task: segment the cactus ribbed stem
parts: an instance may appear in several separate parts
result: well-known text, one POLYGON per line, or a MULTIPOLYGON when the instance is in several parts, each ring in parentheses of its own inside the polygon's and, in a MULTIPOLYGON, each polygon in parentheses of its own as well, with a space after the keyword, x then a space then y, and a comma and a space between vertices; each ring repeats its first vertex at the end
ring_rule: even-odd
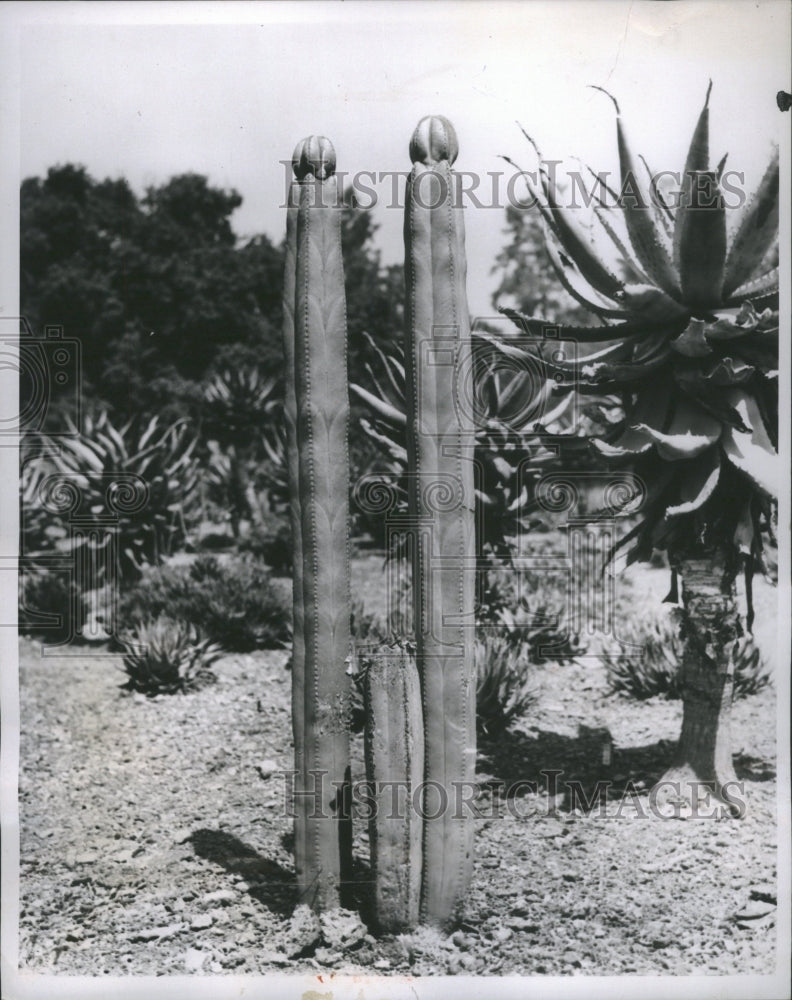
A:
POLYGON ((351 819, 349 815, 349 681, 346 671, 350 649, 350 588, 348 538, 348 403, 346 357, 346 317, 340 229, 340 192, 332 146, 322 137, 311 137, 298 145, 293 160, 296 177, 289 194, 284 301, 285 406, 294 544, 294 626, 292 711, 295 752, 295 855, 299 900, 320 911, 338 906, 351 868, 351 819))
POLYGON ((408 451, 410 512, 418 537, 413 564, 413 587, 417 656, 422 688, 425 736, 424 867, 421 911, 424 920, 444 927, 461 916, 473 869, 473 824, 464 802, 470 800, 475 776, 475 703, 476 679, 473 649, 475 550, 473 460, 473 417, 455 390, 471 372, 469 320, 465 289, 466 270, 462 213, 454 203, 455 184, 451 166, 457 154, 456 136, 449 122, 438 115, 420 121, 409 148, 414 165, 407 185, 405 227, 407 306, 406 351, 408 451))
POLYGON ((419 678, 414 660, 407 651, 394 646, 371 663, 365 677, 365 753, 367 778, 372 790, 373 806, 369 826, 374 909, 378 929, 384 933, 396 933, 414 928, 418 922, 421 890, 422 828, 419 814, 413 810, 413 796, 423 783, 424 763, 423 728, 419 678))

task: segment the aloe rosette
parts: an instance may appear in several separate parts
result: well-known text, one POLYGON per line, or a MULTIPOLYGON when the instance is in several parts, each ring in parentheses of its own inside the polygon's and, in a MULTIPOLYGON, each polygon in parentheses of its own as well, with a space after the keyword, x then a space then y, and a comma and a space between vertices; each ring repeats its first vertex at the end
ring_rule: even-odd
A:
MULTIPOLYGON (((742 630, 734 599, 734 576, 743 563, 750 597, 750 576, 762 553, 762 534, 772 530, 773 502, 778 490, 777 424, 779 163, 776 151, 757 189, 730 227, 723 174, 725 157, 714 171, 709 164, 709 87, 691 141, 676 198, 664 197, 645 163, 641 169, 630 148, 615 99, 621 190, 618 196, 603 186, 593 192, 594 211, 589 228, 563 203, 553 178, 542 164, 532 191, 544 224, 547 251, 562 285, 598 319, 594 326, 556 327, 559 337, 585 345, 575 363, 556 363, 537 339, 537 348, 502 340, 500 348, 514 355, 541 355, 560 391, 619 396, 624 418, 592 442, 606 463, 630 464, 647 487, 638 522, 621 540, 629 561, 649 558, 653 548, 667 549, 674 570, 673 599, 681 576, 687 671, 685 714, 677 775, 683 771, 713 780, 721 792, 733 775, 726 739, 733 653, 742 630)), ((543 338, 549 323, 504 309, 527 337, 543 338)))
POLYGON ((462 210, 454 205, 455 182, 451 167, 459 150, 454 129, 445 118, 430 115, 419 122, 409 146, 413 167, 407 183, 405 221, 406 338, 405 361, 409 509, 417 537, 413 557, 413 589, 417 658, 421 678, 425 735, 426 781, 422 918, 443 926, 461 914, 473 869, 473 827, 471 817, 456 805, 461 790, 472 787, 475 775, 476 734, 474 636, 475 535, 473 465, 473 415, 459 402, 457 388, 462 375, 470 370, 469 321, 465 290, 466 267, 462 210))
POLYGON ((351 866, 351 819, 349 815, 349 726, 350 586, 348 540, 348 404, 346 354, 346 317, 340 227, 341 196, 332 144, 323 137, 311 136, 297 145, 292 161, 296 179, 289 190, 284 289, 285 421, 293 539, 293 580, 294 638, 292 668, 292 710, 295 751, 295 856, 299 901, 321 911, 338 906, 351 866))

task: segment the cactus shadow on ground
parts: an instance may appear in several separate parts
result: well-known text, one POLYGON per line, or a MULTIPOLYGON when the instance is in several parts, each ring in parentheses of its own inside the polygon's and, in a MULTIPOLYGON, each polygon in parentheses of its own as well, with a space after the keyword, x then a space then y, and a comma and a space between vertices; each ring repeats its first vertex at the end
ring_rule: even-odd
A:
POLYGON ((294 873, 260 854, 254 849, 231 834, 215 829, 200 829, 193 832, 189 840, 197 855, 219 865, 228 872, 242 874, 249 883, 248 895, 273 913, 283 916, 291 915, 297 903, 296 880, 294 873))

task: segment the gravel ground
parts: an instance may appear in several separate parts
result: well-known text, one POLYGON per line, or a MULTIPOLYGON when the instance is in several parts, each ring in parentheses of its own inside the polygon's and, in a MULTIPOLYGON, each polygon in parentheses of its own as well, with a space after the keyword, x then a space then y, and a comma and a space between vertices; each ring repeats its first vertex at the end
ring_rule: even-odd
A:
MULTIPOLYGON (((774 688, 735 704, 733 729, 736 770, 745 783, 746 815, 742 820, 705 818, 667 819, 651 813, 648 790, 667 765, 680 726, 681 704, 657 699, 637 704, 607 694, 602 661, 592 658, 564 666, 549 664, 534 669, 537 702, 528 717, 494 745, 481 746, 478 771, 481 784, 475 870, 467 920, 448 938, 426 930, 402 938, 375 940, 356 916, 339 911, 318 928, 295 905, 290 822, 284 811, 284 784, 272 771, 291 767, 290 680, 285 651, 226 656, 216 664, 217 683, 198 692, 152 699, 122 692, 118 661, 98 651, 72 649, 69 657, 42 657, 38 644, 21 640, 21 776, 20 968, 40 973, 157 975, 334 971, 389 975, 762 974, 775 969, 776 812, 774 688), (575 805, 573 780, 589 795, 600 778, 613 782, 607 798, 588 813, 575 805), (538 783, 507 798, 497 788, 526 778, 538 783), (555 786, 540 771, 562 771, 555 786)), ((366 830, 358 821, 355 836, 361 906, 365 918, 366 830)), ((381 594, 371 558, 355 565, 359 579, 371 579, 366 598, 376 602, 381 594)), ((759 588, 760 627, 771 631, 773 591, 759 588)), ((643 571, 639 591, 647 596, 668 582, 664 574, 643 571)), ((353 777, 363 777, 362 747, 356 738, 353 777)))

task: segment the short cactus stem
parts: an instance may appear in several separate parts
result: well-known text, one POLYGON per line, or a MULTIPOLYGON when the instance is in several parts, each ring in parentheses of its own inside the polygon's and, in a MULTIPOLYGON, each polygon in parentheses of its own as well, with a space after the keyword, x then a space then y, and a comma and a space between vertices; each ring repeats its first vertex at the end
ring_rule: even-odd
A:
POLYGON ((293 158, 297 179, 291 185, 288 204, 284 306, 285 408, 294 550, 293 598, 294 622, 292 715, 295 750, 295 856, 299 901, 321 911, 338 906, 351 866, 351 819, 349 815, 349 678, 346 672, 350 650, 350 590, 348 536, 348 407, 344 278, 341 251, 340 186, 334 174, 335 154, 328 140, 312 136, 298 145, 293 158))
POLYGON ((415 635, 422 692, 425 737, 424 866, 421 911, 423 920, 445 927, 462 915, 473 864, 473 819, 460 800, 469 801, 475 778, 476 724, 473 614, 474 610, 475 548, 473 463, 474 418, 456 389, 470 373, 470 330, 465 288, 466 268, 462 211, 454 202, 454 176, 450 168, 458 149, 452 124, 438 115, 420 121, 409 148, 414 164, 407 185, 405 222, 407 423, 410 513, 416 536, 413 564, 413 587, 415 635))
POLYGON ((422 862, 422 827, 420 815, 413 807, 414 795, 420 794, 424 770, 424 739, 419 677, 413 656, 405 649, 393 646, 380 651, 366 672, 364 689, 366 714, 365 735, 366 775, 373 804, 369 824, 373 900, 373 906, 378 930, 383 933, 396 933, 415 928, 419 918, 422 862))

